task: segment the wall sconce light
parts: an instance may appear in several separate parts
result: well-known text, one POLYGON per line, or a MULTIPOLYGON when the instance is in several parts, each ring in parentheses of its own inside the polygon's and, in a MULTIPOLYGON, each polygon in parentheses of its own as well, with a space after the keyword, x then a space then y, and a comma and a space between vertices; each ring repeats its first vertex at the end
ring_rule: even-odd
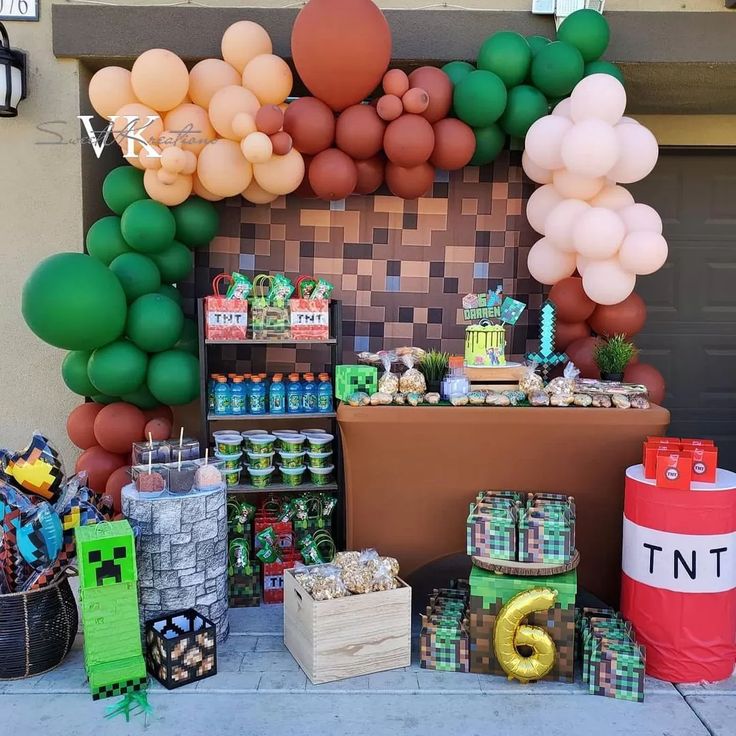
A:
POLYGON ((27 96, 26 81, 26 53, 10 47, 8 35, 4 25, 0 22, 0 117, 15 117, 17 113, 17 104, 27 96))

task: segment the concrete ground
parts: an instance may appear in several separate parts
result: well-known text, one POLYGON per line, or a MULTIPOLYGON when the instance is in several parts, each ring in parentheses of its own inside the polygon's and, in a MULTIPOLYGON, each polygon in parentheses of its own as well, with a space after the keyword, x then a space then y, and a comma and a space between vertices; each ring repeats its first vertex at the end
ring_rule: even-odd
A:
POLYGON ((335 736, 435 736, 542 734, 546 736, 610 735, 727 736, 736 733, 736 678, 714 685, 671 685, 647 677, 645 703, 632 703, 588 695, 580 684, 540 683, 524 686, 499 677, 435 672, 420 669, 416 661, 408 668, 317 686, 310 684, 283 644, 281 606, 231 610, 232 634, 219 651, 217 675, 190 686, 168 692, 153 680, 148 695, 154 711, 146 725, 141 717, 127 723, 120 717, 105 722, 104 711, 111 701, 92 702, 84 678, 81 638, 60 668, 36 678, 0 684, 0 734, 7 736, 41 733, 45 736, 115 736, 148 732, 161 736, 240 734, 273 734, 335 736))

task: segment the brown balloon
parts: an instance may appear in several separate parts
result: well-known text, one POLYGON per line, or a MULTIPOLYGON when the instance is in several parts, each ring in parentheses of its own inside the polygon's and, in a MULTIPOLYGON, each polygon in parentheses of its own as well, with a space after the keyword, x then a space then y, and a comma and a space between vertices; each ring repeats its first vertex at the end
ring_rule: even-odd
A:
POLYGON ((549 293, 549 300, 555 304, 557 311, 557 319, 572 323, 586 321, 591 315, 596 305, 587 295, 583 288, 581 277, 569 277, 561 280, 552 286, 549 293))
POLYGON ((385 167, 385 158, 381 154, 368 159, 355 161, 358 177, 355 189, 355 193, 364 195, 371 194, 377 190, 384 181, 385 167))
POLYGON ((147 410, 143 412, 147 422, 154 418, 166 418, 173 426, 173 412, 170 406, 160 405, 160 406, 147 410))
POLYGON ((131 468, 129 465, 125 465, 112 472, 105 484, 105 493, 111 496, 115 513, 119 513, 122 511, 121 500, 121 496, 122 488, 131 482, 130 472, 131 468))
POLYGON ((371 158, 382 150, 385 124, 373 107, 369 105, 360 104, 349 107, 340 114, 337 120, 335 138, 336 146, 354 159, 360 160, 371 158))
POLYGON ((126 458, 122 455, 108 452, 98 445, 94 445, 83 452, 76 461, 75 468, 75 473, 86 471, 88 475, 88 487, 100 493, 104 492, 108 478, 117 469, 126 464, 126 458))
POLYGON ((453 93, 453 86, 449 77, 438 67, 424 66, 415 70, 409 75, 410 87, 417 87, 425 90, 429 96, 429 106, 422 114, 429 122, 434 123, 447 116, 451 108, 453 93))
POLYGON ((274 154, 282 156, 287 154, 293 148, 293 142, 291 136, 284 131, 280 131, 270 136, 274 154))
POLYGON ((314 156, 304 155, 303 156, 305 168, 305 173, 302 181, 298 188, 293 193, 294 196, 305 198, 316 198, 317 196, 309 182, 309 170, 314 156))
POLYGON ((427 92, 420 88, 410 88, 402 97, 402 104, 405 112, 413 114, 420 114, 426 111, 429 105, 429 96, 427 92))
POLYGON ((642 384, 647 387, 649 394, 649 398, 652 403, 661 405, 665 397, 666 391, 666 386, 664 378, 657 368, 649 364, 644 363, 628 364, 624 374, 624 381, 629 383, 642 384))
POLYGON ((76 447, 85 450, 97 444, 94 432, 94 423, 97 416, 104 406, 91 402, 87 402, 76 407, 72 410, 67 418, 66 427, 69 438, 76 447))
POLYGON ((476 141, 472 128, 458 119, 446 118, 434 124, 435 143, 430 162, 439 169, 452 170, 461 168, 468 164, 475 151, 476 141))
POLYGON ((405 114, 387 125, 384 137, 384 150, 389 160, 397 165, 405 167, 412 167, 428 161, 434 149, 435 139, 433 128, 426 119, 418 115, 405 114))
POLYGON ((408 75, 403 71, 399 69, 391 69, 385 73, 382 83, 383 90, 385 94, 401 97, 408 91, 410 87, 408 75))
POLYGON ((426 193, 433 185, 436 170, 430 164, 425 162, 413 167, 402 167, 389 161, 386 165, 385 176, 387 185, 393 194, 404 199, 415 199, 426 193))
POLYGON ((640 332, 646 321, 647 311, 645 302, 637 293, 633 292, 623 301, 614 305, 597 305, 588 320, 591 327, 597 334, 607 336, 623 334, 630 338, 640 332))
POLYGON ((335 121, 333 111, 323 102, 313 97, 303 97, 289 104, 285 112, 283 125, 284 131, 291 136, 294 147, 302 154, 314 155, 330 147, 334 141, 335 129, 335 121))
POLYGON ((171 437, 172 433, 172 423, 164 417, 156 417, 147 422, 144 429, 144 436, 155 441, 162 441, 171 437))
POLYGON ((312 188, 319 198, 331 201, 344 199, 354 191, 357 184, 357 169, 355 163, 348 155, 336 148, 330 148, 315 156, 309 168, 309 181, 312 188))
POLYGON ((568 345, 565 351, 569 359, 580 371, 580 377, 600 379, 600 373, 594 359, 594 351, 595 347, 603 342, 600 338, 592 337, 584 337, 574 341, 568 345))
POLYGON ((281 109, 276 105, 264 105, 256 112, 255 121, 257 130, 264 133, 269 136, 278 132, 282 128, 284 120, 284 115, 281 109))
POLYGON ((564 351, 572 343, 577 340, 590 337, 591 333, 590 329, 586 322, 569 323, 558 320, 555 325, 555 348, 559 351, 564 351))
POLYGON ((112 453, 123 454, 129 452, 133 442, 141 441, 144 437, 145 417, 142 411, 133 405, 125 402, 114 402, 105 406, 98 414, 94 423, 94 432, 97 443, 104 449, 112 453))
POLYGON ((379 98, 377 102, 376 109, 379 117, 385 121, 389 122, 394 120, 401 116, 403 112, 403 104, 401 98, 395 95, 387 94, 379 98))
POLYGON ((340 111, 368 97, 380 83, 391 59, 391 33, 385 16, 371 0, 310 0, 299 13, 294 23, 291 38, 292 57, 299 76, 312 94, 327 103, 333 110, 340 111))

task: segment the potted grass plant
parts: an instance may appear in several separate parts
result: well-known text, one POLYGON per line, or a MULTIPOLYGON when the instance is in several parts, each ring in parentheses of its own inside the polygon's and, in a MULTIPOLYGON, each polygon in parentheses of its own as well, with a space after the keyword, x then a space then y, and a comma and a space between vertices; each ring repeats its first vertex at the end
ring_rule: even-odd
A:
POLYGON ((440 389, 440 385, 447 373, 449 362, 449 354, 447 353, 435 350, 429 350, 421 357, 418 367, 425 378, 428 392, 434 392, 439 393, 440 389))
POLYGON ((622 381, 625 369, 637 352, 636 348, 632 342, 628 340, 624 334, 619 334, 607 338, 594 349, 594 359, 599 370, 603 381, 622 381))

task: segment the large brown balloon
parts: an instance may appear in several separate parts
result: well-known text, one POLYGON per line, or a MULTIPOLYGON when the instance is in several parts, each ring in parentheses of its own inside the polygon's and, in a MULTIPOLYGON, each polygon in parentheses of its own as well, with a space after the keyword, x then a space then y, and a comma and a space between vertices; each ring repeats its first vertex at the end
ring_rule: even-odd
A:
POLYGON ((391 192, 396 196, 406 199, 415 199, 426 193, 433 185, 436 169, 426 162, 413 167, 401 167, 389 161, 386 165, 385 174, 387 184, 391 192))
POLYGON ((565 351, 569 359, 580 371, 580 377, 600 379, 600 373, 594 359, 594 350, 597 345, 603 342, 600 338, 590 337, 585 337, 574 341, 568 345, 565 351))
POLYGON ((660 372, 654 366, 644 363, 636 363, 634 364, 629 364, 624 373, 624 381, 629 383, 642 384, 647 387, 649 394, 649 398, 652 403, 661 405, 665 397, 666 387, 664 378, 660 372))
POLYGON ((558 351, 564 351, 572 343, 577 340, 591 336, 590 328, 586 322, 569 323, 558 320, 555 325, 555 346, 558 351))
POLYGON ((305 167, 305 173, 302 181, 298 188, 293 193, 294 196, 304 198, 316 198, 317 196, 309 182, 309 172, 314 156, 304 155, 303 156, 305 167))
POLYGON ((474 154, 476 145, 475 135, 471 127, 458 119, 448 118, 441 120, 434 124, 435 145, 429 161, 439 169, 452 170, 461 168, 468 164, 474 154))
POLYGON ((359 160, 355 162, 358 175, 357 183, 355 189, 355 193, 364 195, 371 194, 377 190, 384 181, 385 167, 385 159, 382 155, 378 155, 371 158, 363 160, 359 160))
POLYGON ((297 16, 292 30, 291 43, 292 55, 298 74, 311 93, 329 105, 333 110, 340 111, 361 101, 372 93, 379 84, 388 67, 391 57, 391 33, 385 17, 372 0, 310 0, 297 16))
POLYGON ((597 334, 608 336, 623 334, 630 338, 640 332, 646 322, 647 312, 644 300, 637 293, 633 292, 623 301, 614 305, 597 305, 588 321, 591 327, 597 334))
POLYGON ((390 161, 399 166, 406 167, 413 167, 428 161, 433 151, 435 143, 434 131, 429 123, 424 117, 417 115, 405 114, 390 123, 386 128, 383 144, 385 153, 390 161))
POLYGON ((429 122, 434 123, 447 116, 451 108, 453 93, 453 85, 447 74, 437 67, 425 66, 413 71, 409 76, 410 85, 425 90, 429 95, 429 106, 422 114, 429 122))
POLYGON ((291 136, 294 147, 302 154, 314 155, 330 147, 334 141, 335 129, 334 112, 323 102, 313 97, 303 97, 289 104, 285 112, 283 125, 284 131, 291 136))
POLYGON ((124 465, 114 471, 109 477, 105 486, 105 493, 111 496, 115 513, 119 513, 122 511, 121 500, 121 496, 122 488, 131 482, 130 465, 124 465))
POLYGON ((140 409, 126 402, 115 402, 106 406, 100 411, 95 420, 94 431, 97 442, 101 447, 111 453, 124 454, 130 452, 132 443, 144 439, 145 416, 140 409))
POLYGON ((98 492, 104 492, 108 478, 117 469, 126 464, 126 460, 123 455, 110 453, 98 445, 94 445, 82 453, 75 464, 75 473, 86 471, 88 475, 88 484, 91 489, 98 492))
POLYGON ((73 444, 79 448, 85 450, 97 444, 94 432, 94 423, 97 416, 104 406, 90 402, 79 405, 69 413, 66 425, 68 435, 73 444))
POLYGON ((557 309, 557 318, 562 321, 572 323, 585 321, 592 315, 596 305, 587 295, 583 288, 581 277, 569 277, 561 280, 552 286, 549 293, 549 300, 553 302, 557 309))
POLYGON ((382 150, 385 125, 372 105, 359 104, 349 107, 340 114, 337 120, 335 139, 337 147, 354 159, 360 160, 370 158, 382 150))
POLYGON ((332 148, 318 154, 313 158, 309 170, 309 181, 312 188, 319 198, 331 201, 343 199, 353 193, 357 184, 358 173, 355 164, 348 155, 336 148, 332 148))

